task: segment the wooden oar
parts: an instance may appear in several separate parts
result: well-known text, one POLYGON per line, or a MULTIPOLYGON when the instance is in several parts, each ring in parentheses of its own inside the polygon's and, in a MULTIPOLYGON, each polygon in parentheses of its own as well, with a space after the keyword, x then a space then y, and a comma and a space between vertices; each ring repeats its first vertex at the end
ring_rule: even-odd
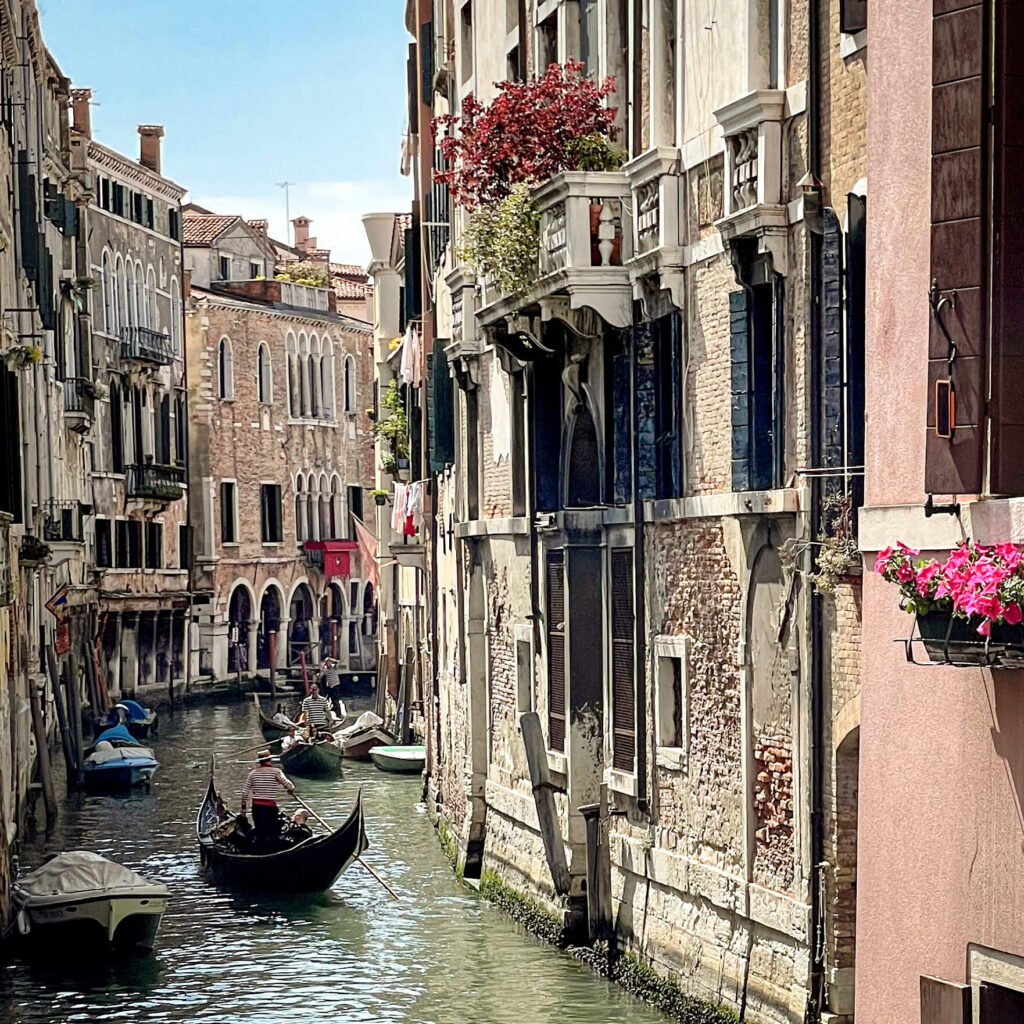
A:
MULTIPOLYGON (((401 897, 388 884, 368 863, 363 860, 360 855, 355 858, 396 901, 400 901, 401 897)), ((295 800, 322 825, 333 833, 334 830, 319 814, 296 794, 293 794, 295 800)))

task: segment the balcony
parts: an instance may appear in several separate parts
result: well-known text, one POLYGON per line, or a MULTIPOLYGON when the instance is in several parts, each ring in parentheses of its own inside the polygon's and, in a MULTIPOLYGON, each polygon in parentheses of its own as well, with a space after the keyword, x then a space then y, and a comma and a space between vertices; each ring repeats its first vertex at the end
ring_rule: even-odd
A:
POLYGON ((785 92, 780 90, 755 90, 714 112, 725 138, 725 184, 723 200, 723 217, 716 222, 726 247, 732 247, 740 239, 756 240, 758 253, 770 254, 775 272, 785 275, 787 271, 787 242, 788 214, 782 195, 782 147, 785 92))
MULTIPOLYGON (((631 281, 638 296, 648 301, 656 301, 659 292, 669 291, 673 305, 682 309, 684 282, 683 238, 684 189, 678 150, 673 147, 659 147, 650 150, 631 161, 623 168, 632 190, 633 228, 633 255, 628 264, 631 281)), ((660 315, 654 311, 649 311, 649 315, 660 315)))
POLYGON ((166 503, 178 500, 183 497, 185 478, 185 467, 147 463, 128 465, 126 476, 126 494, 128 498, 157 501, 166 503))
POLYGON ((175 355, 169 338, 166 334, 141 326, 123 326, 120 331, 122 359, 158 365, 169 365, 174 361, 175 355))
POLYGON ((51 543, 83 544, 84 540, 83 524, 84 508, 78 501, 51 499, 43 504, 42 528, 44 542, 51 543))
POLYGON ((523 293, 505 294, 492 280, 481 280, 481 308, 477 314, 481 325, 490 326, 538 306, 542 321, 556 315, 563 318, 574 310, 593 309, 606 323, 622 328, 632 323, 632 297, 627 263, 632 255, 632 231, 623 231, 623 213, 631 203, 630 183, 623 172, 563 171, 535 190, 534 199, 540 218, 540 241, 537 280, 523 293))
POLYGON ((95 386, 92 380, 87 378, 74 377, 65 379, 63 383, 65 423, 68 428, 82 434, 88 433, 95 416, 95 386))
POLYGON ((337 298, 332 288, 301 284, 283 280, 252 279, 237 281, 217 281, 211 287, 213 291, 268 304, 276 308, 309 310, 321 312, 337 312, 337 298))
POLYGON ((358 542, 349 540, 307 540, 302 545, 303 558, 310 567, 318 569, 327 580, 336 579, 348 579, 351 575, 351 555, 358 547, 358 542))

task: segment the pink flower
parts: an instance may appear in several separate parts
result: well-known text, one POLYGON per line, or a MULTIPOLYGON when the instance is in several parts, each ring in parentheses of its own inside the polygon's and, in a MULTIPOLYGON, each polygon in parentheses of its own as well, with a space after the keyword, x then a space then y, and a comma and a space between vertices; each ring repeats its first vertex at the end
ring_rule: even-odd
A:
POLYGON ((916 556, 920 554, 920 550, 910 548, 901 542, 897 542, 897 546, 901 553, 910 556, 916 556))
POLYGON ((931 583, 934 578, 940 571, 940 567, 937 562, 933 561, 926 564, 919 569, 917 573, 916 586, 918 593, 922 596, 927 596, 931 588, 931 583))
POLYGON ((893 548, 889 546, 880 551, 876 557, 876 563, 875 567, 878 574, 884 574, 888 566, 888 564, 893 554, 893 548))
POLYGON ((914 570, 909 564, 903 563, 898 566, 896 570, 897 579, 901 582, 909 582, 914 579, 914 570))
POLYGON ((987 637, 991 635, 991 620, 985 619, 977 628, 977 632, 982 635, 987 637))
POLYGON ((1018 625, 1024 618, 1024 614, 1021 609, 1019 604, 1014 601, 1004 606, 1003 611, 1003 617, 1005 622, 1010 625, 1018 625))

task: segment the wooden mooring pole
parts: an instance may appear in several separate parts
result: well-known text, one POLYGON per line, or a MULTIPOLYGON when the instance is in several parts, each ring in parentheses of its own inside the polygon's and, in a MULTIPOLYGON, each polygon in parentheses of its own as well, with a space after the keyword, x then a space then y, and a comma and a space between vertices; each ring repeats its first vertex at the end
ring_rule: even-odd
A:
POLYGON ((77 771, 67 716, 65 709, 56 659, 52 646, 46 644, 45 655, 47 669, 51 685, 66 768, 66 781, 69 789, 75 788, 77 781, 77 771))
POLYGON ((30 702, 33 727, 37 750, 37 758, 46 814, 47 827, 51 826, 57 819, 57 805, 45 728, 38 688, 33 684, 30 688, 30 702))

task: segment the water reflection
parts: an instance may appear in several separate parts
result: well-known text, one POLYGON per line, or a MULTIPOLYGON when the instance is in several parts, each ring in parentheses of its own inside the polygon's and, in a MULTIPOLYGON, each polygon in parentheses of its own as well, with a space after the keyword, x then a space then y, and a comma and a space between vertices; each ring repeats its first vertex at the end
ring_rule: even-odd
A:
POLYGON ((456 881, 443 858, 421 806, 419 779, 384 775, 369 765, 348 765, 343 781, 296 780, 300 794, 329 821, 341 822, 362 786, 370 844, 365 857, 403 898, 396 903, 356 864, 327 893, 310 897, 253 895, 215 889, 199 872, 193 819, 205 789, 210 753, 218 753, 218 789, 234 803, 252 757, 237 753, 259 740, 254 709, 247 703, 192 709, 162 723, 162 736, 155 744, 161 765, 151 792, 124 797, 79 795, 69 799, 52 840, 31 844, 22 854, 23 871, 38 865, 47 851, 83 847, 102 853, 167 884, 173 893, 154 955, 75 963, 14 963, 0 969, 0 1020, 8 1024, 91 1021, 266 1024, 325 1021, 350 1024, 656 1024, 666 1019, 595 976, 572 959, 533 940, 456 881))

